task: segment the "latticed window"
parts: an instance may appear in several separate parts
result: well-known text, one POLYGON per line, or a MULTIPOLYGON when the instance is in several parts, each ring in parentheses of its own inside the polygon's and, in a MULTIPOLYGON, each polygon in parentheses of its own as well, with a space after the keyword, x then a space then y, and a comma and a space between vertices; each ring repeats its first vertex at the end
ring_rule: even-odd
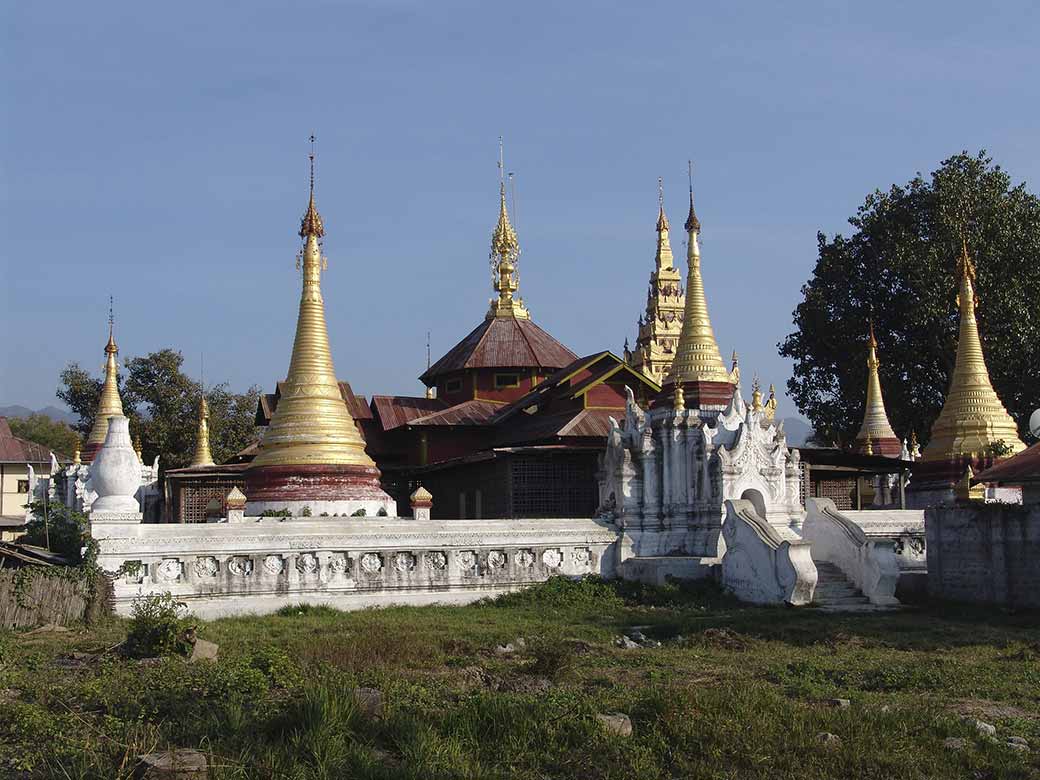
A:
POLYGON ((206 522, 206 506, 215 499, 219 501, 221 514, 226 513, 225 498, 232 489, 237 486, 240 490, 244 488, 244 480, 224 479, 217 479, 193 485, 182 486, 179 491, 178 523, 199 523, 206 522))
POLYGON ((596 455, 585 453, 566 456, 518 456, 511 459, 512 517, 589 517, 594 514, 598 501, 598 488, 596 480, 596 455))

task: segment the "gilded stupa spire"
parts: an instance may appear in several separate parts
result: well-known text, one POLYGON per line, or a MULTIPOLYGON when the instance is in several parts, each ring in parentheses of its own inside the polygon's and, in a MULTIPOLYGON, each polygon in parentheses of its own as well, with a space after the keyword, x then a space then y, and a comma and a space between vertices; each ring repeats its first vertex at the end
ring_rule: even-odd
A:
POLYGON ((976 319, 975 266, 969 254, 966 242, 962 242, 962 251, 958 266, 959 279, 958 304, 960 321, 956 360, 949 390, 940 414, 933 425, 930 439, 922 455, 921 461, 957 460, 964 457, 979 458, 990 455, 994 445, 1001 440, 1013 455, 1026 447, 1018 436, 1017 427, 993 388, 985 361, 976 319))
POLYGON ((863 422, 855 440, 858 449, 865 451, 868 439, 872 442, 872 448, 879 450, 879 454, 896 457, 901 450, 901 445, 889 421, 884 403, 878 370, 880 365, 877 353, 877 343, 872 320, 868 327, 867 380, 865 408, 863 422))
POLYGON ((321 274, 326 265, 319 240, 324 234, 323 223, 315 205, 314 190, 314 136, 310 155, 311 183, 309 203, 299 231, 305 243, 298 259, 302 268, 302 289, 295 338, 287 376, 281 387, 281 394, 269 425, 261 441, 259 454, 251 464, 251 469, 267 466, 309 466, 356 465, 374 469, 374 463, 365 451, 364 442, 343 400, 332 359, 321 289, 321 274))
POLYGON ((665 269, 672 269, 674 265, 673 255, 669 237, 670 227, 663 205, 664 198, 663 193, 663 179, 659 176, 658 185, 659 213, 656 228, 658 234, 656 254, 655 258, 656 266, 659 271, 665 269))
POLYGON ((701 261, 699 245, 700 223, 691 209, 692 219, 688 220, 686 227, 688 234, 687 259, 688 269, 685 304, 682 329, 672 366, 664 384, 671 385, 696 382, 734 383, 734 379, 724 366, 709 317, 701 270, 701 261))
POLYGON ((688 161, 689 193, 689 210, 687 219, 684 226, 688 233, 695 232, 700 233, 701 225, 694 209, 694 196, 692 182, 692 161, 688 161))
POLYGON ((504 155, 502 141, 500 136, 500 153, 498 165, 500 176, 500 204, 498 221, 492 235, 491 241, 490 260, 494 289, 498 294, 497 300, 492 298, 487 318, 504 317, 513 317, 519 319, 529 319, 530 316, 521 299, 515 296, 518 290, 518 260, 521 250, 516 232, 510 221, 506 200, 506 192, 504 172, 504 155))
POLYGON ((118 348, 114 338, 114 317, 111 296, 110 299, 109 322, 109 338, 104 350, 106 357, 105 377, 94 422, 86 443, 83 454, 87 456, 87 462, 93 459, 94 452, 104 443, 108 430, 109 417, 124 415, 118 388, 118 366, 117 362, 118 348))
POLYGON ((208 423, 209 414, 207 402, 204 393, 200 396, 199 415, 195 450, 190 467, 210 466, 214 465, 210 447, 208 423))

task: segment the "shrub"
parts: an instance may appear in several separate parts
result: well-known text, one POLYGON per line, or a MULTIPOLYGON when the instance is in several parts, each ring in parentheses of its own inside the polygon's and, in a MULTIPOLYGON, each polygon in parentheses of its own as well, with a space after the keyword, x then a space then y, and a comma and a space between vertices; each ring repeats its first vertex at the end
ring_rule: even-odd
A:
POLYGON ((576 579, 563 576, 554 576, 543 582, 532 585, 520 591, 509 593, 487 602, 496 607, 513 607, 520 606, 608 610, 622 607, 623 603, 612 585, 597 575, 587 575, 576 579))
POLYGON ((26 526, 26 533, 18 540, 24 543, 44 547, 49 543, 49 550, 67 558, 72 564, 79 564, 83 562, 81 551, 88 538, 88 521, 86 515, 57 502, 47 502, 45 519, 45 506, 43 501, 36 501, 26 504, 33 516, 26 526))
POLYGON ((384 517, 388 516, 388 513, 385 507, 380 507, 380 508, 377 513, 377 516, 384 517))
POLYGON ((353 517, 366 517, 366 511, 364 508, 360 508, 350 515, 353 517))
POLYGON ((524 672, 557 680, 573 669, 576 661, 576 654, 573 646, 558 638, 538 637, 527 643, 527 651, 531 657, 531 661, 522 668, 524 672))
POLYGON ((124 648, 127 655, 138 658, 175 654, 186 655, 191 649, 194 642, 194 626, 188 618, 186 604, 175 600, 169 592, 139 597, 133 601, 130 626, 124 648))
POLYGON ((304 517, 312 517, 312 511, 309 505, 305 505, 302 509, 300 514, 304 517))
MULTIPOLYGON (((263 510, 259 517, 292 517, 291 509, 285 508, 276 510, 272 509, 263 510)), ((308 509, 308 515, 309 513, 309 507, 308 509)))

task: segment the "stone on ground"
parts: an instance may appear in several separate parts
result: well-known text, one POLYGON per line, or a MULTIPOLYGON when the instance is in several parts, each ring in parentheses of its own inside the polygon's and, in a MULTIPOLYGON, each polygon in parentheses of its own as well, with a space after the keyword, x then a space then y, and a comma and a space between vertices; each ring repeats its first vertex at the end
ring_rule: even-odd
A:
POLYGON ((615 645, 620 648, 625 649, 637 649, 640 647, 639 643, 628 636, 622 635, 615 640, 615 645))
POLYGON ((965 722, 971 725, 981 734, 985 736, 995 736, 996 732, 996 728, 994 725, 972 718, 966 718, 965 722))
POLYGON ((951 737, 946 739, 945 739, 943 744, 946 749, 951 750, 963 750, 967 745, 967 740, 959 737, 951 737))
POLYGON ((355 698, 360 712, 370 718, 381 718, 383 715, 383 697, 380 690, 373 688, 363 687, 355 690, 355 698))
POLYGON ((44 633, 55 633, 70 632, 69 628, 53 623, 49 623, 40 626, 26 633, 32 635, 44 633))
POLYGON ((628 715, 623 713, 613 712, 615 713, 600 713, 595 716, 597 720, 606 732, 610 734, 622 737, 628 737, 632 735, 633 727, 630 719, 628 715))
POLYGON ((209 777, 207 760, 205 754, 192 749, 176 749, 174 750, 145 754, 138 757, 139 762, 136 776, 142 780, 205 780, 209 777))
POLYGON ((851 700, 843 698, 836 698, 828 700, 828 704, 833 707, 838 708, 847 708, 851 707, 851 700))
POLYGON ((825 747, 834 749, 841 746, 842 740, 838 735, 827 732, 821 732, 816 735, 816 740, 825 747))
POLYGON ((196 639, 192 653, 189 659, 189 663, 195 663, 199 661, 217 661, 219 644, 200 639, 196 639))

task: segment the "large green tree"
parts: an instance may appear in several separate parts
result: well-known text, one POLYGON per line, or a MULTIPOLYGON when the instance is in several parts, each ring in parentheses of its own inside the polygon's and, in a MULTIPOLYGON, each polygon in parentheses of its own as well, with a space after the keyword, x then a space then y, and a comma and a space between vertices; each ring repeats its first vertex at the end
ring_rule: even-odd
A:
POLYGON ((1021 184, 1013 186, 1010 176, 982 152, 974 156, 965 152, 947 159, 928 179, 918 174, 905 185, 870 194, 851 222, 852 235, 818 236, 818 259, 811 279, 802 289, 804 299, 793 312, 796 330, 778 345, 780 354, 796 361, 787 389, 800 410, 814 425, 817 441, 845 445, 853 439, 862 420, 865 397, 867 327, 872 319, 879 345, 880 375, 889 417, 898 435, 907 436, 914 430, 924 443, 945 398, 954 363, 957 341, 956 268, 965 241, 977 268, 977 317, 990 376, 998 394, 1026 438, 1029 413, 1040 405, 1040 201, 1021 184))
POLYGON ((71 457, 73 453, 78 447, 79 436, 65 422, 54 420, 45 414, 33 413, 25 418, 12 418, 8 420, 12 433, 16 436, 44 446, 57 454, 71 457))
MULTIPOLYGON (((178 468, 189 464, 195 448, 201 385, 183 373, 183 355, 169 348, 129 359, 119 377, 121 399, 133 434, 140 437, 146 463, 159 454, 164 468, 178 468)), ((259 391, 255 386, 241 394, 231 393, 224 383, 205 390, 210 412, 210 437, 212 454, 216 462, 223 462, 249 444, 255 436, 254 419, 259 391)), ((57 394, 80 418, 76 429, 85 435, 92 427, 103 381, 71 362, 62 373, 57 394)))

